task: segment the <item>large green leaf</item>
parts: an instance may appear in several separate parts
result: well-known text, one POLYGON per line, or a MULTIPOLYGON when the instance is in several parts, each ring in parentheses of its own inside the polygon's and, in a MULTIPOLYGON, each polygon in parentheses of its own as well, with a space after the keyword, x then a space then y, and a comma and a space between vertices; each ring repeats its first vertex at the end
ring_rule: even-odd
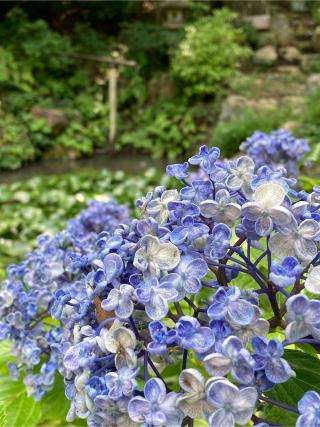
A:
POLYGON ((55 381, 55 386, 53 390, 43 397, 41 401, 42 416, 41 421, 52 420, 56 420, 58 419, 64 421, 70 406, 70 402, 68 400, 65 396, 64 389, 64 384, 61 376, 59 374, 55 381))
MULTIPOLYGON (((285 350, 285 357, 296 374, 296 376, 285 383, 279 384, 271 391, 265 394, 269 397, 280 402, 293 407, 297 407, 297 403, 308 390, 314 390, 320 393, 320 359, 319 359, 301 351, 293 350, 285 350)), ((263 412, 264 417, 285 426, 294 426, 298 414, 284 410, 273 405, 264 405, 263 412)))

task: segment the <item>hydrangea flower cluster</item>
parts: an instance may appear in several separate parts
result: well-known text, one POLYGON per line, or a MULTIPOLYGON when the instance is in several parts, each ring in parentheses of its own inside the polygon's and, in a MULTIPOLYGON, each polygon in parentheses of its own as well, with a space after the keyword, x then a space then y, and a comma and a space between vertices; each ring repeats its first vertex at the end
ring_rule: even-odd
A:
POLYGON ((277 130, 269 134, 259 131, 254 132, 249 138, 241 144, 240 148, 249 156, 255 159, 255 163, 257 167, 267 165, 273 168, 284 166, 290 174, 297 176, 298 174, 297 163, 310 151, 310 147, 308 143, 305 139, 296 139, 288 130, 277 130))
MULTIPOLYGON (((275 424, 256 416, 265 405, 275 405, 298 414, 297 427, 315 427, 320 425, 320 396, 312 389, 304 395, 296 408, 269 398, 267 392, 293 378, 296 374, 286 359, 286 346, 309 343, 318 350, 320 342, 320 257, 320 190, 316 187, 311 194, 296 189, 296 179, 288 178, 284 167, 274 170, 265 165, 257 167, 252 159, 246 156, 227 162, 220 162, 218 149, 203 146, 188 162, 167 166, 167 173, 178 179, 178 189, 170 190, 160 186, 136 202, 141 218, 119 222, 111 233, 105 230, 95 236, 95 244, 81 253, 81 246, 68 257, 61 284, 55 287, 54 301, 49 306, 52 317, 60 322, 59 338, 46 346, 56 367, 64 378, 67 399, 71 402, 67 420, 71 422, 76 417, 86 419, 90 427, 111 426, 153 426, 158 427, 192 425, 195 419, 205 419, 210 427, 230 427, 247 424, 251 420, 261 427, 275 424), (190 165, 199 167, 202 173, 192 180, 190 165)), ((37 354, 28 347, 22 352, 30 365, 37 354)), ((37 278, 35 294, 42 288, 37 278)), ((17 337, 18 348, 23 337, 17 337)))
MULTIPOLYGON (((129 214, 128 209, 112 201, 106 203, 95 201, 91 201, 85 210, 81 212, 79 216, 69 222, 66 230, 52 238, 47 235, 39 236, 37 249, 28 254, 25 260, 18 265, 9 265, 8 270, 8 275, 2 286, 0 294, 0 340, 10 339, 13 343, 12 354, 16 359, 16 363, 10 362, 8 366, 13 379, 18 379, 22 370, 27 371, 24 379, 28 392, 38 400, 53 386, 56 371, 59 365, 60 350, 59 343, 64 335, 60 323, 52 321, 50 311, 55 305, 54 292, 57 296, 64 294, 63 289, 81 279, 86 259, 90 257, 96 246, 97 235, 103 230, 106 236, 121 222, 128 222, 129 214)), ((68 305, 68 299, 64 297, 64 303, 68 305)))

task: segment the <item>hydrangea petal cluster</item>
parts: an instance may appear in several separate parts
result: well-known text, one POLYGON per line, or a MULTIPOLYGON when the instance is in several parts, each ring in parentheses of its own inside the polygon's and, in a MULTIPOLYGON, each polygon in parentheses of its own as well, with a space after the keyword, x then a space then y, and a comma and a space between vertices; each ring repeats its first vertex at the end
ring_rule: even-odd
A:
MULTIPOLYGON (((201 147, 198 154, 185 163, 167 166, 168 173, 181 181, 180 191, 159 187, 137 201, 140 218, 119 222, 111 234, 108 230, 95 235, 95 244, 85 252, 75 251, 69 266, 55 267, 60 275, 70 271, 72 275, 58 287, 50 311, 60 323, 61 333, 51 346, 51 351, 59 362, 57 367, 64 378, 67 398, 71 401, 68 422, 77 417, 87 419, 89 427, 134 425, 167 426, 183 426, 201 417, 210 426, 230 427, 247 424, 264 405, 282 403, 268 400, 266 392, 294 377, 295 373, 286 358, 286 347, 295 343, 317 345, 320 339, 319 300, 308 298, 306 290, 317 294, 319 286, 317 275, 320 264, 319 244, 320 224, 318 189, 309 195, 294 188, 296 181, 287 177, 285 168, 274 170, 265 165, 257 168, 253 160, 246 156, 221 164, 218 148, 201 147), (201 172, 194 180, 188 170, 192 165, 199 166, 201 172), (278 328, 284 329, 285 336, 281 341, 272 335, 278 328)), ((27 364, 39 363, 40 354, 27 339, 22 350, 27 364)), ((21 328, 23 317, 9 316, 0 330, 4 337, 8 327, 21 328)), ((0 299, 5 310, 11 305, 10 286, 0 299)), ((303 424, 309 401, 300 405, 298 426, 303 424)), ((317 409, 312 410, 312 422, 317 419, 317 409)), ((317 399, 313 398, 310 407, 317 408, 317 399)))

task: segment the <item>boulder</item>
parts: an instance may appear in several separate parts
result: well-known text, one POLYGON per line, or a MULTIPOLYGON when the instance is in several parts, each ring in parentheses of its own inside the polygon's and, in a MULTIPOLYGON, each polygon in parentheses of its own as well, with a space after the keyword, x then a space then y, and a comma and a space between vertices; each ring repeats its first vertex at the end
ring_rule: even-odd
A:
POLYGON ((254 62, 258 64, 265 65, 272 65, 276 63, 278 59, 278 55, 275 47, 271 45, 267 45, 255 51, 253 57, 254 62))
POLYGON ((221 108, 221 112, 219 117, 219 121, 226 121, 231 120, 239 116, 242 111, 248 109, 252 109, 258 111, 264 111, 277 110, 278 104, 276 100, 272 98, 262 98, 258 100, 246 98, 247 97, 232 94, 227 97, 222 103, 221 108))
POLYGON ((281 48, 279 54, 280 52, 280 57, 287 62, 292 63, 300 63, 301 61, 301 54, 299 50, 294 46, 288 46, 281 48))
POLYGON ((264 31, 269 30, 271 21, 271 16, 268 14, 264 14, 262 15, 256 15, 245 17, 244 20, 248 22, 258 31, 264 31))
POLYGON ((277 14, 272 17, 271 22, 271 31, 274 33, 277 45, 282 46, 284 46, 291 45, 294 38, 294 32, 290 25, 290 22, 288 18, 285 14, 277 14))
POLYGON ((53 133, 57 135, 63 131, 67 126, 69 121, 67 113, 63 111, 57 109, 53 109, 37 107, 32 107, 31 112, 35 119, 46 119, 47 125, 51 128, 53 133))
POLYGON ((277 71, 282 74, 299 75, 301 72, 299 67, 294 65, 281 65, 277 67, 277 71))

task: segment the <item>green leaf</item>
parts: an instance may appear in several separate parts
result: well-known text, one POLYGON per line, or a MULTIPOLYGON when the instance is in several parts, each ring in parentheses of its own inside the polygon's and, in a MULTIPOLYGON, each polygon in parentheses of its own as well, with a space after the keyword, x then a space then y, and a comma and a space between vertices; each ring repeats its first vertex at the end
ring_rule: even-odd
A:
POLYGON ((28 427, 37 426, 41 418, 42 413, 39 403, 35 401, 32 397, 28 397, 24 391, 22 394, 19 394, 13 397, 11 401, 3 406, 2 408, 4 411, 4 422, 3 427, 28 427))
POLYGON ((41 421, 52 420, 56 420, 58 419, 64 422, 68 411, 70 406, 70 402, 68 400, 65 395, 64 388, 64 384, 61 376, 56 376, 54 389, 44 396, 40 403, 42 411, 42 416, 41 421))

